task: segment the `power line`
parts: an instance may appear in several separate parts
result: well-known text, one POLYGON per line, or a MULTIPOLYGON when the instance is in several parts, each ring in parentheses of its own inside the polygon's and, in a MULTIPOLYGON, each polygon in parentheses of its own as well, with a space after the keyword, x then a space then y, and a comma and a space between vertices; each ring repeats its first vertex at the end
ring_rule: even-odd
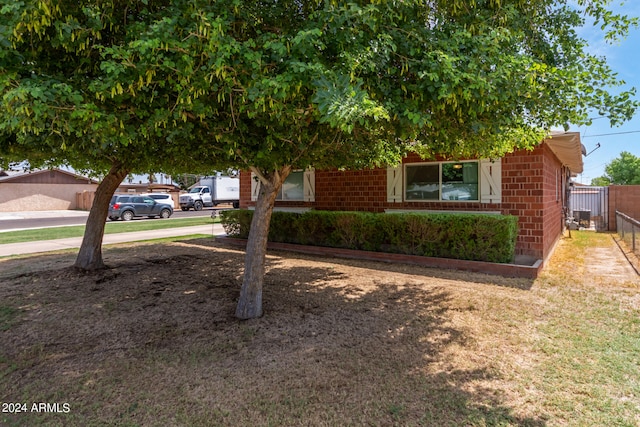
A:
POLYGON ((640 133, 640 130, 637 130, 633 131, 619 132, 602 134, 590 135, 586 135, 582 136, 582 138, 595 137, 607 136, 625 134, 640 133))

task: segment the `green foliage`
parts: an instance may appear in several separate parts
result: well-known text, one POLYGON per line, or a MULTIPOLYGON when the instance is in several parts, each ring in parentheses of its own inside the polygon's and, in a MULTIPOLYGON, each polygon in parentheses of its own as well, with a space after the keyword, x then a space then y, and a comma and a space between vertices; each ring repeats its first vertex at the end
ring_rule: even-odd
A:
POLYGON ((620 185, 640 185, 640 158, 624 150, 620 155, 605 166, 606 179, 607 177, 611 184, 620 185))
POLYGON ((607 186, 611 185, 611 179, 606 176, 601 176, 592 179, 590 185, 595 186, 607 186))
MULTIPOLYGON (((151 25, 161 25, 171 1, 133 2, 121 0, 94 1, 46 0, 23 2, 0 0, 0 93, 3 107, 0 111, 0 164, 28 159, 32 167, 69 164, 78 170, 106 173, 116 161, 126 171, 142 173, 211 170, 214 162, 199 150, 202 140, 192 124, 182 122, 173 112, 175 86, 157 83, 150 89, 139 88, 139 76, 131 65, 108 60, 109 52, 130 49, 144 51, 159 46, 157 40, 146 43, 135 39, 151 25)), ((188 61, 185 55, 185 63, 174 65, 187 67, 188 61)))
MULTIPOLYGON (((517 232, 517 218, 512 216, 478 214, 420 213, 394 214, 378 214, 362 212, 311 211, 302 214, 274 211, 268 241, 352 249, 458 259, 508 263, 514 259, 517 232)), ((248 238, 253 212, 248 210, 223 211, 221 221, 227 234, 233 237, 248 238)))
POLYGON ((616 124, 630 118, 637 105, 633 90, 610 92, 610 88, 623 85, 602 59, 591 54, 575 29, 593 23, 611 40, 624 36, 637 20, 608 12, 607 1, 445 1, 362 2, 282 1, 274 2, 187 0, 130 2, 123 0, 0 1, 0 94, 4 102, 0 118, 0 155, 4 161, 24 157, 45 161, 36 153, 45 152, 48 159, 82 168, 104 169, 115 156, 135 170, 175 172, 205 166, 257 167, 265 175, 286 165, 298 168, 309 166, 358 168, 395 162, 409 149, 428 157, 441 153, 454 158, 469 156, 496 157, 516 147, 530 147, 539 142, 548 129, 559 125, 588 123, 589 111, 596 110, 616 124))
POLYGON ((592 179, 591 185, 596 186, 623 185, 640 185, 640 158, 624 150, 618 157, 614 159, 605 166, 605 175, 592 179))
MULTIPOLYGON (((276 211, 272 214, 270 227, 269 230, 269 241, 278 242, 300 243, 302 236, 297 235, 293 238, 297 241, 293 242, 289 241, 287 230, 297 230, 299 227, 297 215, 291 215, 285 212, 276 211)), ((225 225, 224 219, 221 219, 221 224, 225 225)), ((249 226, 252 216, 246 219, 249 221, 249 226)))
POLYGON ((253 211, 247 210, 224 210, 220 212, 220 220, 227 235, 244 239, 248 238, 253 214, 253 211))

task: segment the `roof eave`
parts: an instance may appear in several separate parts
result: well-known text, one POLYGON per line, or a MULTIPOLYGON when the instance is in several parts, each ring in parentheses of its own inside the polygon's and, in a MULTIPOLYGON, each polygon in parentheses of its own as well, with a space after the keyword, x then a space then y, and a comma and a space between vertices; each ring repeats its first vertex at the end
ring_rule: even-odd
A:
POLYGON ((549 137, 543 142, 549 146, 549 147, 562 164, 570 170, 572 176, 576 176, 583 172, 584 162, 583 164, 584 147, 581 142, 580 136, 580 132, 552 132, 549 137))

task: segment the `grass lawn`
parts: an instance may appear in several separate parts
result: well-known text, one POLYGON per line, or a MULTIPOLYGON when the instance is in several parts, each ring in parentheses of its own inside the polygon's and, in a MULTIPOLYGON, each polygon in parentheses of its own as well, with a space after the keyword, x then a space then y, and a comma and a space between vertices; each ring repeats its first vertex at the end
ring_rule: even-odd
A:
MULTIPOLYGON (((219 218, 213 219, 206 217, 197 217, 174 219, 162 219, 139 221, 140 220, 128 221, 107 222, 105 228, 105 234, 121 233, 126 232, 151 230, 212 224, 214 222, 219 222, 219 218)), ((66 226, 64 227, 56 227, 5 232, 0 233, 0 244, 16 243, 34 241, 48 240, 83 236, 85 228, 85 226, 66 226)))
POLYGON ((233 317, 241 279, 244 253, 207 238, 158 243, 136 243, 105 248, 104 255, 110 269, 90 274, 72 271, 73 254, 49 254, 0 262, 0 403, 26 403, 26 413, 0 412, 0 425, 15 426, 458 426, 640 426, 640 289, 637 277, 613 276, 607 268, 594 269, 600 254, 618 250, 610 234, 577 231, 561 241, 538 280, 517 279, 436 269, 270 252, 264 292, 265 317, 241 322, 233 317), (33 402, 57 403, 60 412, 32 412, 33 402))

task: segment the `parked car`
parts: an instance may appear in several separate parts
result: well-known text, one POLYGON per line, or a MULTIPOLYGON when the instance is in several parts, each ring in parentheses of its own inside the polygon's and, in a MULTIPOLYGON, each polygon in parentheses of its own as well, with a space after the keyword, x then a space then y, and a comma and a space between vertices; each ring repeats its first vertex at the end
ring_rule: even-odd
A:
POLYGON ((175 204, 173 198, 171 194, 165 193, 145 193, 147 194, 142 194, 142 196, 149 197, 155 200, 159 203, 165 203, 170 205, 172 209, 175 209, 175 204))
POLYGON ((135 217, 146 216, 153 218, 159 216, 162 218, 169 218, 173 213, 173 208, 168 203, 161 203, 149 197, 144 196, 118 195, 114 195, 110 202, 108 214, 108 218, 114 221, 120 219, 127 221, 135 217))

